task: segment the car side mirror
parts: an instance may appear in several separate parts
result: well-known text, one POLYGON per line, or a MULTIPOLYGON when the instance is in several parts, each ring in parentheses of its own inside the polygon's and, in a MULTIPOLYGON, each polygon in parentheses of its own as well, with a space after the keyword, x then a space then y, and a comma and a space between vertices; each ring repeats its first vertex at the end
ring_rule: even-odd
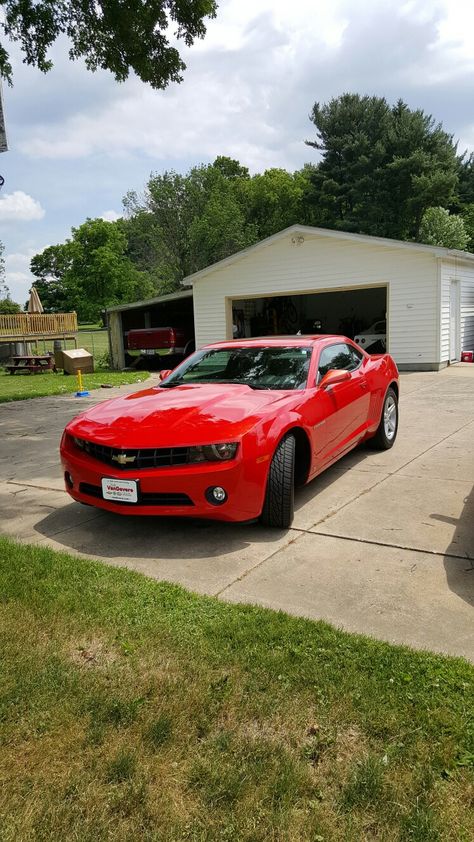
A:
POLYGON ((351 373, 347 370, 340 370, 332 369, 327 372, 323 377, 319 384, 319 388, 325 389, 329 388, 339 383, 347 381, 351 379, 351 373))
POLYGON ((172 372, 171 368, 167 370, 161 370, 159 374, 159 378, 161 382, 162 381, 166 379, 172 372))

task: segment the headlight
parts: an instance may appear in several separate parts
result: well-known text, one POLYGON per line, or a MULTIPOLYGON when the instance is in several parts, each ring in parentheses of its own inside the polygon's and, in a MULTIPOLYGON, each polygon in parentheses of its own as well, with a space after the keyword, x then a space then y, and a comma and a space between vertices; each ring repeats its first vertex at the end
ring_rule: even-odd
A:
POLYGON ((72 436, 74 444, 80 449, 83 450, 84 448, 84 441, 78 438, 72 436))
POLYGON ((213 462, 228 461, 234 458, 238 447, 238 443, 223 443, 203 446, 196 446, 188 448, 189 462, 194 463, 210 461, 213 462))

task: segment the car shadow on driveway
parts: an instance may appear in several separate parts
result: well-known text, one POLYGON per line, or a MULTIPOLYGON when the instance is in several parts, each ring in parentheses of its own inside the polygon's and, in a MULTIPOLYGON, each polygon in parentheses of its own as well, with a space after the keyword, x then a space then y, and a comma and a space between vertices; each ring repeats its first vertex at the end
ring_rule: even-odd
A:
MULTIPOLYGON (((107 558, 178 559, 208 559, 213 557, 247 553, 256 559, 267 557, 290 542, 294 536, 290 531, 263 527, 257 520, 235 523, 186 517, 175 517, 120 515, 69 501, 65 506, 56 509, 34 524, 34 529, 41 535, 62 545, 65 549, 107 558)), ((354 467, 354 460, 363 461, 367 454, 366 448, 362 446, 351 453, 351 462, 344 458, 317 477, 308 485, 296 490, 295 499, 295 513, 309 504, 354 467)))
POLYGON ((450 590, 474 608, 474 487, 464 501, 464 505, 461 515, 458 520, 439 514, 431 514, 432 519, 453 524, 456 528, 451 543, 447 548, 444 560, 447 582, 450 590), (453 558, 465 554, 460 551, 460 545, 469 548, 468 553, 464 558, 453 558))
POLYGON ((123 516, 108 512, 91 509, 91 519, 58 532, 58 519, 65 520, 66 509, 83 510, 79 503, 70 503, 65 507, 49 514, 34 525, 36 531, 69 549, 107 558, 125 557, 158 559, 163 557, 185 559, 207 559, 214 556, 223 556, 243 551, 255 544, 278 544, 286 534, 284 530, 263 529, 256 521, 236 524, 194 518, 139 516, 123 516))
MULTIPOLYGON (((175 517, 120 515, 92 507, 88 508, 77 503, 70 502, 63 507, 52 512, 35 524, 35 530, 45 537, 52 539, 68 548, 106 557, 160 557, 156 554, 163 550, 168 557, 185 558, 209 558, 209 556, 230 554, 254 544, 279 544, 289 531, 263 527, 258 520, 236 523, 187 517, 175 517), (90 518, 85 516, 89 510, 90 518)), ((351 453, 351 463, 344 458, 313 480, 309 485, 296 489, 295 498, 295 513, 314 499, 354 467, 354 459, 362 461, 368 452, 362 446, 351 453)))
POLYGON ((364 462, 368 463, 366 458, 375 452, 364 443, 359 445, 320 473, 308 484, 296 488, 295 497, 295 513, 299 510, 319 494, 330 487, 334 483, 343 475, 359 469, 359 472, 364 469, 364 462))

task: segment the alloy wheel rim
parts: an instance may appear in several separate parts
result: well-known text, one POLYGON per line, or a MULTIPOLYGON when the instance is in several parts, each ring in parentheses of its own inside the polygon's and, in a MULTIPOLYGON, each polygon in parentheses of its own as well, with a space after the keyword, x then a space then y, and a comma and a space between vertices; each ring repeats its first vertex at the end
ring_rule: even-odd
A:
POLYGON ((397 407, 396 402, 393 396, 389 395, 385 404, 384 411, 384 431, 387 439, 392 440, 395 436, 397 425, 397 407))

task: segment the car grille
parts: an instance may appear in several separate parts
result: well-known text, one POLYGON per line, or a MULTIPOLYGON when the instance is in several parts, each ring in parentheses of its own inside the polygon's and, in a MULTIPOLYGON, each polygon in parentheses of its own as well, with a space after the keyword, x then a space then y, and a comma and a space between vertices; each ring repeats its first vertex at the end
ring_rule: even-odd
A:
MULTIPOLYGON (((183 493, 171 493, 141 492, 137 503, 132 503, 128 501, 121 501, 117 500, 111 501, 114 505, 135 506, 164 506, 168 507, 177 506, 193 506, 194 504, 190 497, 183 493)), ((103 499, 101 487, 86 483, 80 483, 79 488, 79 492, 85 495, 99 499, 103 499)))
POLYGON ((88 455, 117 469, 124 470, 150 469, 154 468, 185 465, 189 462, 188 447, 159 448, 151 449, 119 449, 83 440, 83 449, 88 455), (119 461, 121 457, 125 457, 126 461, 119 461))

